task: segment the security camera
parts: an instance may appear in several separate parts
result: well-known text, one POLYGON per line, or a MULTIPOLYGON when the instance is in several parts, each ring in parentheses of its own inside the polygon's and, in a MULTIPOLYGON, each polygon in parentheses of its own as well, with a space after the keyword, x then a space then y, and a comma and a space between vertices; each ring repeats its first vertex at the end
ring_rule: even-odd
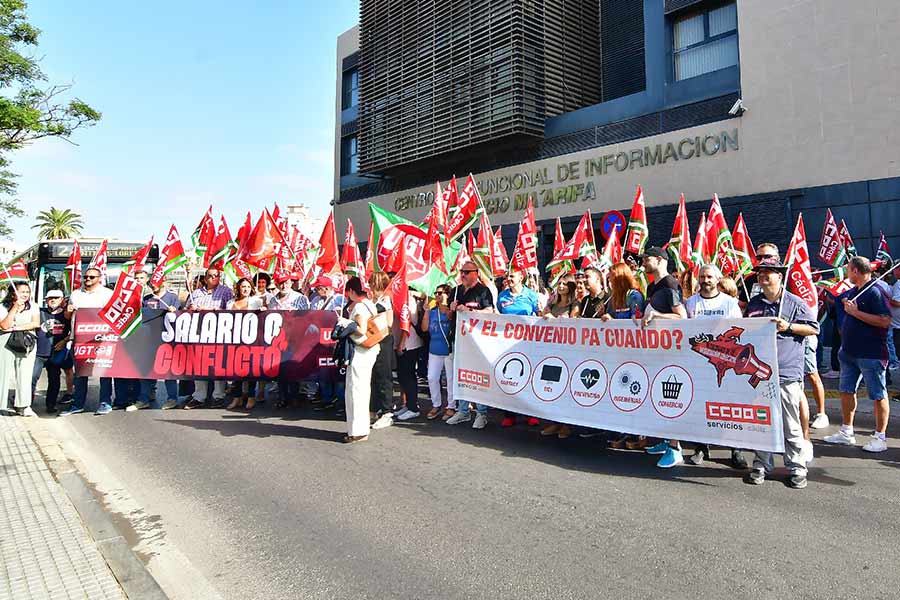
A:
POLYGON ((741 98, 736 100, 736 101, 729 111, 728 111, 730 115, 737 116, 741 116, 747 109, 743 102, 741 98))

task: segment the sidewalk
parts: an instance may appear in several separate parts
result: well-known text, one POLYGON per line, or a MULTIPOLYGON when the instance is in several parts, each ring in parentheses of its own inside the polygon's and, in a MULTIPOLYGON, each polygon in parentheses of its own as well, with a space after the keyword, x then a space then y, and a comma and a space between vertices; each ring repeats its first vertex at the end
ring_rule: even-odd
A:
POLYGON ((55 480, 21 418, 0 415, 0 600, 53 599, 122 599, 126 597, 62 486, 55 480))

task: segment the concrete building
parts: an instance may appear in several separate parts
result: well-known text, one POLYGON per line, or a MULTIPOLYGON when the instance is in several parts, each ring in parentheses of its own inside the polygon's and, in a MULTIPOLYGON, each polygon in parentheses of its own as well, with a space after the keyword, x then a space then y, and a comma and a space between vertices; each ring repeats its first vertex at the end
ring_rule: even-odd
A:
MULTIPOLYGON (((561 217, 567 237, 586 208, 592 212, 598 233, 603 215, 614 209, 628 214, 637 184, 642 184, 648 208, 651 243, 663 244, 669 237, 680 192, 687 199, 692 235, 713 193, 718 193, 730 225, 741 211, 754 242, 775 241, 784 250, 799 212, 803 214, 812 255, 816 253, 826 207, 845 220, 860 252, 872 256, 881 230, 894 250, 900 246, 900 4, 893 0, 840 1, 758 0, 598 0, 593 8, 600 25, 586 33, 599 36, 599 53, 589 43, 567 47, 560 63, 553 44, 516 47, 518 35, 504 34, 511 41, 490 46, 491 55, 521 52, 536 64, 569 66, 596 88, 574 94, 581 108, 533 113, 543 120, 542 133, 512 136, 502 131, 486 140, 456 133, 460 146, 423 152, 421 136, 393 136, 391 154, 373 155, 360 145, 377 143, 373 122, 381 119, 379 131, 427 127, 434 137, 454 111, 466 110, 469 127, 479 127, 478 112, 502 110, 472 84, 481 51, 472 51, 475 21, 482 32, 500 18, 479 2, 459 3, 484 12, 476 19, 446 24, 433 14, 436 2, 361 0, 361 25, 338 37, 334 199, 338 228, 350 218, 358 232, 368 230, 368 201, 419 222, 433 202, 434 182, 474 173, 493 225, 504 224, 504 241, 510 248, 528 196, 534 197, 544 263, 550 255, 555 217, 561 217), (441 43, 434 32, 450 27, 449 43, 441 43), (457 101, 443 102, 441 93, 457 101)), ((565 77, 551 77, 547 66, 539 86, 521 76, 497 83, 523 87, 525 99, 536 89, 564 88, 565 77)), ((553 2, 512 2, 502 5, 537 4, 543 10, 544 34, 569 25, 553 2)))

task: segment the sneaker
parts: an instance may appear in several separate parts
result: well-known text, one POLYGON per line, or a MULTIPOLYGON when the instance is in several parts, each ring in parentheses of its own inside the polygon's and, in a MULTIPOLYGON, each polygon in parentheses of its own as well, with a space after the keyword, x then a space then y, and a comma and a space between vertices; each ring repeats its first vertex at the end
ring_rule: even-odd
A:
POLYGON ((455 425, 464 422, 469 422, 471 419, 471 413, 469 412, 464 413, 458 410, 454 415, 447 419, 446 424, 451 425, 455 425))
POLYGON ((867 443, 861 448, 865 451, 875 453, 886 451, 887 449, 886 441, 877 436, 873 435, 868 443, 867 443))
POLYGON ((501 422, 499 426, 506 428, 514 426, 516 420, 512 417, 504 417, 501 422))
POLYGON ((695 466, 699 466, 703 464, 705 458, 708 458, 708 448, 698 447, 692 455, 687 459, 689 463, 695 466))
POLYGON ((452 418, 458 412, 454 409, 449 409, 449 408, 444 410, 443 414, 441 416, 441 420, 445 422, 452 418))
POLYGON ((831 379, 835 379, 840 377, 840 371, 829 370, 825 372, 820 374, 821 377, 831 379))
POLYGON ((95 411, 95 415, 101 416, 111 413, 113 409, 111 405, 105 403, 101 403, 95 411))
POLYGON ((473 429, 484 429, 488 422, 488 418, 486 414, 478 413, 476 417, 472 426, 473 429))
POLYGON ((749 468, 749 465, 741 450, 736 449, 732 449, 731 454, 731 459, 730 463, 733 468, 742 470, 749 468))
POLYGON ((141 401, 137 401, 133 406, 135 406, 137 410, 143 410, 148 408, 151 406, 149 403, 141 401))
POLYGON ((559 431, 562 426, 559 424, 551 424, 541 430, 540 434, 543 436, 549 436, 558 435, 559 431))
POLYGON ((189 410, 193 409, 202 408, 205 406, 205 403, 199 401, 192 397, 181 407, 184 409, 189 410))
POLYGON ((22 408, 19 412, 19 415, 23 417, 35 417, 37 416, 33 409, 30 406, 22 408))
POLYGON ((374 430, 378 430, 383 429, 389 427, 393 424, 393 413, 385 413, 380 417, 372 424, 371 428, 374 430))
POLYGON ((807 487, 807 476, 803 474, 792 474, 789 478, 787 483, 789 488, 796 489, 803 489, 807 487))
POLYGON ((812 429, 821 429, 826 428, 830 426, 830 422, 828 416, 824 413, 817 413, 808 426, 812 429))
POLYGON ((765 471, 762 469, 753 469, 748 475, 745 481, 748 483, 755 485, 760 485, 764 483, 765 479, 765 471))
POLYGON ((69 415, 83 413, 85 408, 81 408, 70 406, 70 407, 58 413, 58 416, 61 417, 67 416, 69 415))
POLYGON ((170 399, 160 406, 161 410, 167 410, 177 408, 178 404, 178 401, 174 399, 170 399))
POLYGON ((138 406, 135 404, 131 404, 127 406, 123 409, 127 412, 134 412, 138 410, 138 406))
POLYGON ((416 411, 406 410, 400 414, 397 418, 402 421, 411 420, 420 417, 420 412, 416 411))
POLYGON ((645 452, 648 454, 657 455, 665 454, 667 450, 670 447, 667 441, 662 441, 655 445, 645 448, 645 452))
POLYGON ((846 445, 851 446, 856 444, 855 435, 846 433, 843 429, 836 433, 825 437, 824 441, 829 444, 846 445))
POLYGON ((405 413, 410 412, 409 409, 404 406, 393 411, 393 415, 395 419, 398 419, 403 420, 402 417, 405 413))
POLYGON ((661 468, 670 468, 684 463, 682 451, 679 449, 669 446, 656 465, 661 468))

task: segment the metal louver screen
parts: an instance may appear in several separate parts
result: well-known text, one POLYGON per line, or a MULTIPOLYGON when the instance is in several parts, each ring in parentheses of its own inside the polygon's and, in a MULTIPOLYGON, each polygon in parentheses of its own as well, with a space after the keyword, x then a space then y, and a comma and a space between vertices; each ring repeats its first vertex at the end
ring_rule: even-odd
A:
POLYGON ((600 0, 601 75, 601 100, 606 101, 643 91, 646 87, 644 43, 644 25, 643 0, 600 0))

